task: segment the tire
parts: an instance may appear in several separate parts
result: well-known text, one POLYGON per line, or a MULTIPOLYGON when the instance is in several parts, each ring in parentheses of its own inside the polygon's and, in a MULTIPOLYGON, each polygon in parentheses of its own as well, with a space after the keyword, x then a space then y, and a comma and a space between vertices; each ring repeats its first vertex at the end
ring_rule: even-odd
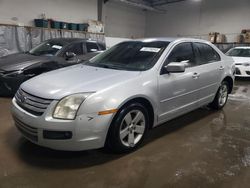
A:
POLYGON ((212 103, 209 104, 209 107, 213 108, 211 109, 219 110, 223 108, 226 104, 228 99, 229 89, 229 87, 228 82, 224 81, 223 81, 220 86, 212 103))
POLYGON ((140 146, 144 139, 146 134, 147 134, 149 127, 149 117, 147 109, 141 104, 139 103, 132 103, 125 106, 120 110, 118 112, 112 122, 108 133, 106 143, 106 147, 113 152, 118 153, 124 153, 131 152, 135 150, 140 146))

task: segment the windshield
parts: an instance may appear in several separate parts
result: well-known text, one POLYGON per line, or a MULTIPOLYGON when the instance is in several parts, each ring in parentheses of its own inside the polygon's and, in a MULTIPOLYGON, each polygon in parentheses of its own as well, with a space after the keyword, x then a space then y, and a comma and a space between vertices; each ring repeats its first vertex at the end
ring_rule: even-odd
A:
POLYGON ((61 49, 66 45, 66 43, 61 41, 56 40, 54 41, 46 41, 40 44, 36 47, 29 51, 30 54, 38 56, 45 55, 49 56, 53 56, 61 49))
POLYGON ((250 49, 232 49, 230 50, 225 54, 229 56, 242 57, 250 57, 250 49))
POLYGON ((166 48, 168 46, 169 42, 158 41, 150 42, 132 41, 128 41, 130 42, 124 42, 117 45, 113 47, 99 55, 90 60, 91 61, 86 62, 86 65, 107 68, 123 70, 140 71, 144 71, 149 69, 153 67, 163 52, 166 48))

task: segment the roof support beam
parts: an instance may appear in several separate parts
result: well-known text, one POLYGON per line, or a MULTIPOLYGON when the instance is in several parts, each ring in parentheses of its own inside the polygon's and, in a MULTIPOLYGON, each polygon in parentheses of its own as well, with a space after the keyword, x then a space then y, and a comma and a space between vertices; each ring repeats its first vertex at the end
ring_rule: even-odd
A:
POLYGON ((163 0, 165 1, 161 0, 163 1, 156 1, 152 3, 152 5, 153 7, 158 6, 162 6, 168 4, 180 2, 184 1, 186 0, 163 0))
POLYGON ((97 7, 98 5, 97 9, 99 10, 97 10, 98 16, 97 14, 98 20, 98 21, 102 21, 103 5, 103 0, 98 0, 98 2, 97 7))
POLYGON ((144 10, 154 11, 157 12, 161 13, 165 13, 165 11, 158 8, 156 8, 146 4, 146 3, 139 2, 128 0, 117 0, 115 1, 125 3, 127 4, 135 7, 140 8, 144 10))

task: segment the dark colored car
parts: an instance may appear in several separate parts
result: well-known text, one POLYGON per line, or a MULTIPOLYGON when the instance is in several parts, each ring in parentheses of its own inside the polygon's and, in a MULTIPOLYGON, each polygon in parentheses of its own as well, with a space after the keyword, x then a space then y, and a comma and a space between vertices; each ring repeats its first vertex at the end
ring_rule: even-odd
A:
POLYGON ((28 52, 24 53, 19 53, 6 56, 0 58, 0 96, 11 96, 15 94, 21 84, 22 83, 27 80, 42 73, 50 71, 64 67, 73 65, 89 59, 93 57, 105 49, 105 45, 101 43, 94 41, 84 39, 72 38, 58 38, 48 40, 42 43, 28 52))

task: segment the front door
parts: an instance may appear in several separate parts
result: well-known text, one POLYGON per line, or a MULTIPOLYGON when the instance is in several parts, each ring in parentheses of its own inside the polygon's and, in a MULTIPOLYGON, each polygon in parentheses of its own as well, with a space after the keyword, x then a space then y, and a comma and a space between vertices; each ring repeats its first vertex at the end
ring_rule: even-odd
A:
POLYGON ((186 43, 177 44, 173 49, 163 66, 163 67, 172 62, 184 63, 186 66, 185 72, 181 73, 161 73, 158 80, 159 92, 159 118, 158 116, 159 123, 166 121, 185 113, 194 109, 198 107, 199 86, 198 82, 199 78, 197 70, 197 64, 196 59, 194 55, 193 48, 191 43, 185 42, 186 43))

